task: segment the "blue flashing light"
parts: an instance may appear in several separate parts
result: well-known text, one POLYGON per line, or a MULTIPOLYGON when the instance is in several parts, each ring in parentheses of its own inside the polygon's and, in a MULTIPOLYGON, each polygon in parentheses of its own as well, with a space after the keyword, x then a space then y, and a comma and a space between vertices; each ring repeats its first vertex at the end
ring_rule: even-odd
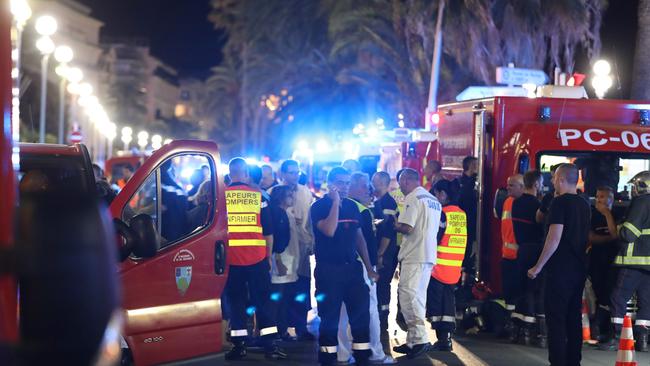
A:
POLYGON ((317 297, 315 297, 317 302, 321 302, 325 300, 326 295, 322 293, 319 294, 315 296, 317 297))
POLYGON ((295 301, 298 302, 302 303, 306 301, 307 295, 303 293, 302 293, 295 296, 295 301))
POLYGON ((275 293, 271 293, 270 298, 272 301, 277 302, 281 299, 281 294, 278 292, 273 292, 275 293))
POLYGON ((256 313, 256 308, 253 306, 251 306, 246 309, 246 311, 247 315, 251 316, 256 313))

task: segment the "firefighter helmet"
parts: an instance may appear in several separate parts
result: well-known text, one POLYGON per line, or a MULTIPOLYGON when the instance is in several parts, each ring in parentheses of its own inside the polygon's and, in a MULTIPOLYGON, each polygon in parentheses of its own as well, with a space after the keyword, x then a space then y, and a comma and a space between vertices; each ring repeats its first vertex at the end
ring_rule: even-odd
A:
POLYGON ((644 171, 635 175, 628 183, 633 185, 633 194, 639 195, 650 194, 650 171, 644 171))

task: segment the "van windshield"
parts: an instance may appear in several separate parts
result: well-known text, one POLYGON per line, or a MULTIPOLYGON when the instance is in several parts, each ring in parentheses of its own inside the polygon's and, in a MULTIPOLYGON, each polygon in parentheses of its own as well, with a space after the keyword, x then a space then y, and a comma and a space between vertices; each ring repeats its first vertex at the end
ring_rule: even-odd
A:
MULTIPOLYGON (((623 200, 629 200, 629 188, 627 182, 638 173, 645 170, 650 170, 650 154, 645 154, 621 152, 587 152, 564 151, 560 152, 544 152, 537 154, 538 166, 545 176, 550 177, 551 166, 562 163, 575 163, 580 170, 580 176, 578 188, 590 197, 594 197, 598 186, 609 186, 616 189, 616 199, 623 200)), ((550 179, 545 179, 545 184, 550 184, 550 179)))

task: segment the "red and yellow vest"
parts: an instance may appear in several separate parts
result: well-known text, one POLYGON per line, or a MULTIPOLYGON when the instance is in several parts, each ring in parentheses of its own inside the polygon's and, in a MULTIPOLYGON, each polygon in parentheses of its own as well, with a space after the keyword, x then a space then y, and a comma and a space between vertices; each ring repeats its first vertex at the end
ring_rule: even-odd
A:
POLYGON ((262 198, 261 192, 246 185, 235 185, 226 188, 225 194, 226 198, 226 205, 228 221, 228 235, 229 247, 228 256, 230 265, 251 265, 259 262, 267 257, 267 252, 266 241, 263 235, 261 220, 262 198))
POLYGON ((512 260, 517 259, 518 245, 515 236, 512 215, 512 207, 515 199, 513 197, 509 197, 504 201, 501 223, 501 235, 503 244, 502 249, 502 258, 512 260))
POLYGON ((445 284, 456 284, 460 280, 462 263, 465 255, 467 240, 467 222, 466 213, 457 206, 449 205, 442 208, 446 218, 446 226, 443 237, 437 247, 437 256, 436 263, 432 271, 432 277, 445 284))

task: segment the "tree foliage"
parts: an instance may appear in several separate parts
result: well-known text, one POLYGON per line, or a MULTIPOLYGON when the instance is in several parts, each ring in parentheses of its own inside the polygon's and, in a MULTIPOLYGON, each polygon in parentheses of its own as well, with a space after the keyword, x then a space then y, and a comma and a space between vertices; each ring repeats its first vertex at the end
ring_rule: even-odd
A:
MULTIPOLYGON (((214 135, 218 141, 239 142, 241 151, 287 155, 288 146, 276 146, 278 141, 289 142, 291 136, 335 129, 350 130, 354 124, 368 122, 382 116, 392 128, 398 112, 406 115, 406 123, 415 128, 422 124, 428 96, 436 17, 440 0, 329 0, 311 1, 289 0, 212 0, 211 21, 228 35, 222 64, 214 69, 210 80, 210 109, 217 120, 214 135), (278 93, 285 88, 295 98, 279 113, 270 113, 261 102, 264 96, 278 93)), ((540 68, 550 73, 555 66, 572 73, 576 52, 583 50, 591 58, 600 52, 599 29, 605 3, 601 0, 447 0, 443 22, 443 49, 438 100, 450 100, 468 85, 489 85, 494 83, 495 68, 512 62, 519 67, 540 68)))

